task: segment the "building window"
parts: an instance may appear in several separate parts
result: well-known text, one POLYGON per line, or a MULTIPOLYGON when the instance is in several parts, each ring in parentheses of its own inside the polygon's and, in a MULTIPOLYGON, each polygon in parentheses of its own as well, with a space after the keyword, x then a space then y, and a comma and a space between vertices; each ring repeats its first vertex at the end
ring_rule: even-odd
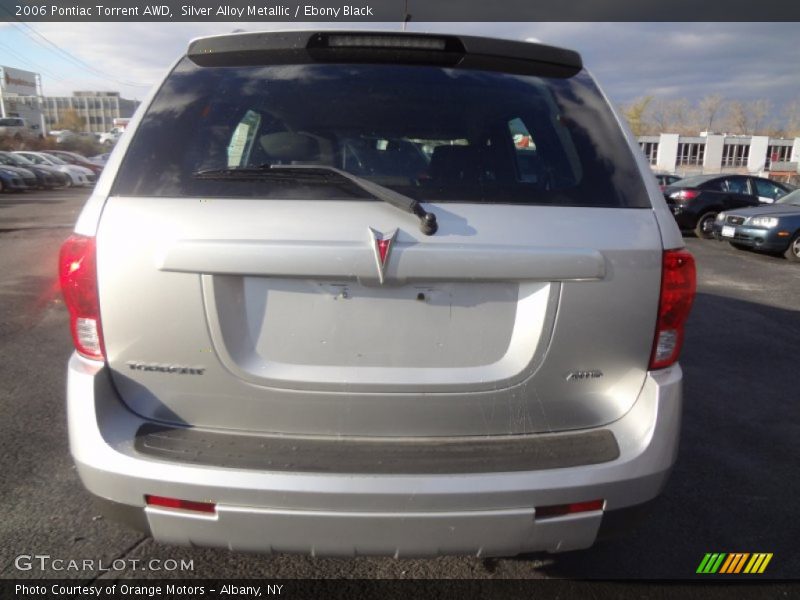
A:
POLYGON ((676 165, 703 165, 704 159, 705 143, 691 143, 686 142, 678 144, 676 165))
POLYGON ((744 166, 748 163, 750 144, 725 143, 723 147, 722 160, 722 167, 739 167, 744 166))
POLYGON ((658 142, 640 142, 640 146, 647 160, 650 165, 657 165, 658 142))
POLYGON ((765 167, 768 168, 772 162, 789 162, 791 157, 792 145, 777 144, 775 145, 768 145, 765 167))

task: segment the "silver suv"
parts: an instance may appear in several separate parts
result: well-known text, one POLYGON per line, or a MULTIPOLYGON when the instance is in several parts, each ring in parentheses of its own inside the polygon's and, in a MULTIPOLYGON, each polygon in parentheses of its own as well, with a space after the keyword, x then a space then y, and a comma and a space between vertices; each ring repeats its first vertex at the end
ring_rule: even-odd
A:
POLYGON ((148 531, 158 541, 256 551, 414 556, 468 553, 483 556, 587 548, 611 515, 655 498, 675 461, 680 426, 682 373, 677 360, 695 288, 694 263, 641 153, 574 52, 537 44, 473 37, 377 33, 285 32, 230 35, 195 40, 144 106, 117 147, 60 256, 60 275, 77 351, 68 364, 68 408, 71 451, 84 484, 114 514, 148 531))

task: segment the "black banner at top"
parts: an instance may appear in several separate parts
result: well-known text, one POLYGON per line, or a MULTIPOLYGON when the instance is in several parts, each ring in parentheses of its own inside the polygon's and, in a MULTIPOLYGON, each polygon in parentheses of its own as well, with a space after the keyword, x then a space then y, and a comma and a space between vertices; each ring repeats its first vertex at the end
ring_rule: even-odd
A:
POLYGON ((800 21, 800 3, 784 0, 668 0, 339 0, 0 0, 0 21, 97 22, 101 21, 132 22, 281 22, 304 21, 357 22, 444 22, 448 21, 533 22, 576 21, 638 22, 708 22, 711 28, 714 22, 758 21, 763 22, 800 21))

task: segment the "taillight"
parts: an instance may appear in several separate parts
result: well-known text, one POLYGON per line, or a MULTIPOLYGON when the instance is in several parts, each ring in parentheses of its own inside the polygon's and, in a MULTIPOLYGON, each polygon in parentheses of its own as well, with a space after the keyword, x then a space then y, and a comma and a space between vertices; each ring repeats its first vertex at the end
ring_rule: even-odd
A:
POLYGON ((59 280, 65 303, 70 315, 70 325, 74 344, 78 352, 87 358, 105 360, 105 353, 100 318, 97 285, 96 256, 95 238, 72 234, 61 247, 59 259, 59 280))
POLYGON ((691 200, 697 197, 701 193, 697 190, 687 189, 683 189, 670 194, 670 198, 678 200, 691 200))
POLYGON ((689 315, 696 291, 696 272, 694 258, 687 250, 668 250, 663 253, 661 287, 656 331, 649 368, 652 370, 665 368, 676 362, 679 356, 684 336, 684 326, 689 315))

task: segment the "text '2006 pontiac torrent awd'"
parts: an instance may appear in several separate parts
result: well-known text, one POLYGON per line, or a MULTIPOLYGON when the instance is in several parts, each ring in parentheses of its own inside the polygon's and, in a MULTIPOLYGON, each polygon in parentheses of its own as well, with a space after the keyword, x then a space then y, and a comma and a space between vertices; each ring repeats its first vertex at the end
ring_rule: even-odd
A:
POLYGON ((112 512, 163 542, 321 555, 498 555, 587 548, 609 516, 657 497, 675 460, 680 426, 682 373, 677 360, 695 288, 694 265, 647 165, 575 52, 537 44, 473 37, 371 33, 290 32, 229 35, 195 40, 132 122, 60 254, 60 275, 77 351, 68 364, 68 414, 71 451, 84 485, 112 512))

